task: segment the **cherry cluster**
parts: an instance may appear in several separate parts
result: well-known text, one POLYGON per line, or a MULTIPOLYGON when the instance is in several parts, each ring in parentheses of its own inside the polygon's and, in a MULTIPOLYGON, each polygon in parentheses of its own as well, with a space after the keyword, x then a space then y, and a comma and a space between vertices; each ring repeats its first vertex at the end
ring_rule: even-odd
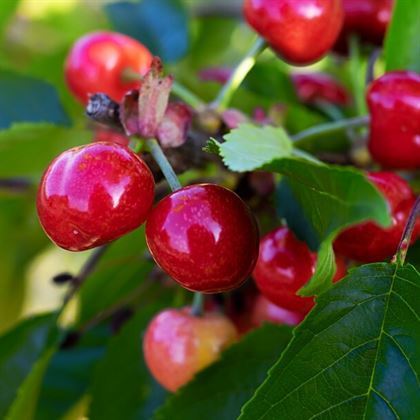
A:
MULTIPOLYGON (((191 379, 195 373, 214 361, 224 349, 237 339, 238 335, 267 321, 297 325, 314 306, 314 298, 298 296, 297 292, 314 275, 317 255, 287 227, 279 226, 260 239, 257 221, 245 202, 234 192, 224 187, 211 183, 194 184, 174 191, 153 205, 155 185, 153 174, 141 156, 130 149, 126 135, 102 130, 90 144, 67 150, 51 162, 42 178, 37 199, 39 220, 49 238, 60 247, 73 251, 87 250, 111 242, 144 224, 147 244, 151 255, 162 270, 187 290, 204 293, 218 293, 238 289, 251 274, 260 293, 252 292, 241 314, 231 309, 223 316, 211 302, 204 314, 194 314, 190 308, 164 310, 152 320, 144 338, 144 356, 151 371, 158 381, 173 392, 191 379)), ((370 128, 369 149, 374 160, 387 170, 367 173, 367 177, 387 199, 392 216, 392 225, 386 229, 368 221, 348 228, 339 235, 334 244, 337 268, 334 283, 345 276, 349 260, 360 262, 379 261, 390 257, 396 250, 415 197, 407 182, 388 169, 420 168, 420 75, 411 72, 399 71, 386 74, 371 84, 367 92, 367 100, 370 112, 370 128)), ((348 34, 356 33, 366 42, 381 44, 391 14, 392 0, 244 0, 244 13, 247 21, 283 60, 293 64, 304 65, 315 62, 332 49, 342 54, 346 54, 348 34)), ((142 77, 149 71, 153 58, 148 49, 136 40, 118 33, 98 32, 80 38, 69 53, 65 67, 66 83, 77 99, 86 105, 90 95, 101 91, 119 103, 127 92, 140 86, 141 78, 135 82, 127 76, 127 70, 142 77)), ((346 90, 334 80, 324 75, 296 74, 292 78, 302 102, 311 103, 319 99, 342 106, 351 100, 346 90)))

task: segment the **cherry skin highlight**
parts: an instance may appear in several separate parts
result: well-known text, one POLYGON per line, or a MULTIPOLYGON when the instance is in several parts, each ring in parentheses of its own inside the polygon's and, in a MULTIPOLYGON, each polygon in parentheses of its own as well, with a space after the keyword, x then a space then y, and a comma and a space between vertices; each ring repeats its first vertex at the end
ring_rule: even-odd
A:
POLYGON ((342 0, 344 11, 344 20, 343 27, 337 42, 336 48, 340 51, 346 51, 348 41, 350 34, 356 34, 363 42, 367 42, 376 45, 382 45, 383 40, 388 26, 392 16, 393 0, 342 0))
POLYGON ((67 57, 65 65, 65 76, 68 87, 78 100, 84 104, 88 102, 89 95, 95 93, 105 93, 119 103, 126 92, 139 87, 139 82, 124 82, 123 73, 126 68, 143 76, 149 69, 153 58, 148 49, 135 39, 119 33, 109 32, 93 32, 79 38, 73 46, 67 57))
POLYGON ((343 20, 343 12, 341 0, 244 0, 244 15, 250 26, 263 37, 280 56, 290 63, 298 65, 304 65, 312 63, 323 57, 333 46, 341 29, 343 20))
POLYGON ((149 168, 139 157, 127 148, 117 144, 97 142, 67 150, 57 157, 48 167, 42 178, 37 197, 37 209, 40 222, 45 232, 58 246, 71 251, 83 251, 110 242, 140 226, 145 220, 152 206, 154 194, 154 180, 149 168))
POLYGON ((214 313, 206 313, 202 316, 197 317, 192 315, 189 308, 182 309, 167 309, 158 314, 149 325, 143 340, 143 350, 146 363, 154 378, 167 390, 174 392, 193 378, 195 374, 218 359, 222 351, 235 342, 239 336, 231 320, 220 314, 214 313))
POLYGON ((292 80, 299 98, 303 103, 313 104, 321 101, 341 106, 345 106, 349 104, 350 100, 349 95, 344 86, 327 74, 319 73, 296 73, 292 75, 292 80))
MULTIPOLYGON (((303 297, 296 294, 298 290, 306 284, 315 272, 316 264, 316 253, 310 251, 306 243, 297 239, 291 230, 285 227, 281 227, 274 230, 263 237, 260 243, 260 251, 258 260, 253 273, 256 284, 262 294, 269 300, 276 305, 288 310, 299 312, 305 315, 314 305, 314 299, 311 297, 303 297)), ((342 273, 342 268, 339 268, 333 280, 335 282, 341 279, 342 273)), ((341 267, 341 261, 337 266, 341 267)))
MULTIPOLYGON (((349 228, 340 233, 335 241, 334 246, 335 250, 347 257, 362 262, 375 262, 389 259, 396 251, 409 215, 415 201, 414 195, 410 187, 406 181, 399 176, 391 172, 377 172, 368 174, 368 178, 379 190, 385 197, 388 202, 390 208, 392 219, 392 226, 385 228, 379 226, 373 222, 365 222, 349 228)), ((413 238, 413 242, 416 238, 416 233, 413 238)))
POLYGON ((225 291, 238 287, 245 281, 252 271, 258 255, 258 231, 255 218, 242 200, 233 192, 223 187, 212 184, 197 184, 180 189, 161 200, 151 212, 146 223, 146 238, 149 249, 157 264, 176 281, 189 290, 210 293, 225 291))
POLYGON ((385 167, 403 169, 420 168, 420 75, 410 71, 397 71, 387 73, 372 83, 367 94, 367 100, 371 116, 369 145, 369 149, 374 160, 385 167))

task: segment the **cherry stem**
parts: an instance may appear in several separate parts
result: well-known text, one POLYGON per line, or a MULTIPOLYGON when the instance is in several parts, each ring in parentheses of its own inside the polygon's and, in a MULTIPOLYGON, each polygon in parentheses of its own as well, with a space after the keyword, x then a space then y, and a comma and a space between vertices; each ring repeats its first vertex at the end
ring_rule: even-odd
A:
POLYGON ((181 99, 195 110, 199 111, 205 108, 206 104, 196 95, 188 89, 185 86, 174 80, 172 84, 172 88, 171 93, 181 99))
POLYGON ((203 315, 204 309, 204 296, 203 294, 199 292, 195 292, 194 294, 193 301, 191 309, 191 314, 198 317, 203 315))
MULTIPOLYGON (((200 110, 205 108, 206 104, 195 94, 183 85, 178 82, 173 80, 171 92, 173 94, 196 110, 200 110)), ((141 80, 142 78, 138 73, 134 71, 130 68, 125 68, 122 73, 122 79, 127 82, 131 82, 141 80)))
POLYGON ((249 50, 236 67, 229 78, 220 91, 218 95, 211 105, 212 108, 219 112, 224 111, 228 106, 234 94, 254 65, 259 54, 265 49, 266 45, 265 40, 260 37, 258 37, 249 50))
POLYGON ((375 65, 382 52, 381 48, 375 48, 369 57, 366 72, 366 74, 365 83, 367 87, 375 78, 375 74, 374 69, 375 71, 375 65))
POLYGON ((349 38, 350 50, 350 66, 351 80, 357 113, 360 115, 366 114, 367 110, 365 100, 365 78, 361 71, 362 66, 360 50, 360 44, 359 40, 357 36, 354 35, 349 38))
POLYGON ((177 176, 170 163, 166 157, 162 149, 156 139, 146 139, 146 144, 151 154, 156 162, 160 168, 170 187, 172 191, 176 191, 182 187, 177 176))
POLYGON ((292 141, 297 144, 306 141, 310 139, 321 137, 325 135, 338 133, 346 130, 350 128, 356 128, 365 126, 369 124, 370 118, 369 116, 362 116, 358 117, 336 121, 329 123, 321 124, 303 131, 299 133, 292 136, 292 141))
POLYGON ((31 179, 22 177, 17 177, 15 178, 10 178, 0 179, 0 189, 5 189, 17 192, 24 192, 34 187, 34 184, 31 179))
POLYGON ((89 275, 94 271, 101 258, 107 249, 108 249, 109 245, 102 245, 104 246, 97 247, 90 255, 80 270, 77 276, 72 279, 72 287, 67 295, 64 300, 64 306, 67 302, 71 300, 71 299, 80 288, 89 275))
POLYGON ((420 215, 420 195, 416 200, 408 218, 404 231, 396 252, 392 259, 392 263, 403 265, 408 251, 409 246, 411 242, 411 238, 416 224, 417 219, 420 215))

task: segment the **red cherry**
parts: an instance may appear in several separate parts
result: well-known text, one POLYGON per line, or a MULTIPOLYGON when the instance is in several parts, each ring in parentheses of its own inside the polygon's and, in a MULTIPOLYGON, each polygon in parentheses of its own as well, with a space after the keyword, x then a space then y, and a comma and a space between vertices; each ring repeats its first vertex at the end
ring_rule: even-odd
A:
POLYGON ((146 238, 149 249, 157 264, 175 280, 187 289, 207 293, 226 291, 237 287, 244 282, 252 271, 258 255, 258 231, 255 219, 243 201, 233 192, 220 186, 211 184, 198 184, 181 189, 162 199, 151 212, 146 224, 146 238))
POLYGON ((52 241, 62 248, 74 251, 86 250, 114 240, 140 226, 145 220, 153 203, 154 189, 153 177, 147 165, 135 154, 125 147, 116 144, 98 142, 68 150, 57 157, 48 167, 42 178, 37 197, 37 208, 40 221, 43 228, 52 241))
POLYGON ((372 156, 377 162, 386 167, 397 168, 420 168, 420 75, 412 72, 404 71, 397 71, 386 74, 372 83, 367 94, 367 100, 371 115, 369 147, 372 156))
MULTIPOLYGON (((253 275, 257 285, 263 295, 273 303, 283 308, 305 314, 314 306, 314 299, 311 297, 303 297, 296 294, 299 289, 306 284, 315 272, 316 262, 316 253, 311 252, 306 243, 297 239, 291 230, 285 227, 280 227, 267 234, 260 242, 260 250, 259 257, 253 275)), ((334 282, 339 280, 336 276, 334 282)))
POLYGON ((379 190, 385 197, 389 205, 392 217, 392 225, 387 228, 383 228, 377 225, 373 222, 366 222, 356 225, 345 230, 339 235, 335 241, 334 246, 337 251, 349 258, 362 262, 372 262, 381 261, 390 257, 395 253, 403 232, 407 219, 415 200, 414 195, 407 182, 399 176, 390 172, 368 173, 368 178, 379 190))
POLYGON ((343 86, 329 75, 320 73, 316 73, 308 74, 310 73, 292 74, 292 80, 295 86, 299 98, 302 102, 310 104, 316 103, 318 101, 322 101, 341 106, 346 106, 349 102, 349 96, 344 86, 343 86))
POLYGON ((166 309, 154 318, 147 329, 143 342, 144 357, 147 365, 155 379, 165 388, 173 392, 191 380, 196 373, 215 361, 220 355, 222 351, 236 341, 238 337, 236 329, 229 319, 220 314, 212 313, 207 313, 200 317, 192 316, 189 308, 179 309, 166 309))
POLYGON ((303 320, 304 316, 301 312, 295 312, 288 310, 276 305, 270 301, 262 295, 259 295, 256 300, 253 308, 251 316, 252 324, 257 327, 261 325, 262 323, 267 322, 283 325, 287 325, 294 326, 299 324, 303 320))
POLYGON ((341 0, 244 0, 244 13, 247 21, 271 46, 277 52, 287 61, 299 65, 309 64, 318 60, 328 52, 335 42, 341 28, 343 20, 343 12, 341 0))
POLYGON ((336 46, 339 51, 346 51, 348 39, 351 34, 357 34, 362 41, 368 42, 377 45, 381 45, 386 32, 387 28, 392 16, 393 0, 343 0, 344 18, 343 28, 336 46))
POLYGON ((79 38, 73 46, 67 57, 65 65, 65 77, 69 88, 82 103, 86 104, 90 94, 99 92, 105 93, 119 103, 127 91, 140 87, 138 82, 123 82, 123 70, 128 69, 143 75, 149 70, 153 57, 146 47, 134 39, 122 34, 110 32, 94 32, 79 38))

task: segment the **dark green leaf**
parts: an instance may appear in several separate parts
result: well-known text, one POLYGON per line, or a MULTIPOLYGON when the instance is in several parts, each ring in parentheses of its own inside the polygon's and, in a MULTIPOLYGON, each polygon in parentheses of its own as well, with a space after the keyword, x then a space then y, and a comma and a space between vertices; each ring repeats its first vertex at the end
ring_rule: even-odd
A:
POLYGON ((42 385, 37 406, 35 420, 55 420, 63 417, 67 412, 84 394, 87 390, 90 383, 92 372, 98 362, 104 354, 109 334, 108 329, 104 327, 98 327, 83 334, 80 340, 74 347, 61 349, 55 353, 50 362, 46 371, 42 385))
POLYGON ((40 80, 7 71, 0 71, 0 129, 5 129, 18 122, 26 122, 49 123, 65 125, 69 125, 69 120, 63 109, 58 96, 54 88, 49 84, 40 80))
POLYGON ((186 12, 179 0, 143 0, 137 3, 129 2, 120 2, 107 5, 105 9, 109 19, 116 30, 137 39, 146 45, 151 51, 155 55, 159 56, 165 62, 172 62, 178 60, 184 56, 188 48, 188 20, 186 12))
POLYGON ((81 307, 79 317, 79 322, 84 323, 93 317, 98 313, 105 310, 131 295, 145 286, 145 281, 153 265, 151 261, 146 260, 145 256, 146 246, 143 228, 137 230, 121 238, 110 246, 101 259, 95 271, 89 277, 89 281, 85 282, 81 288, 79 294, 81 301, 81 307))
POLYGON ((290 328, 273 325, 265 325, 244 337, 241 341, 224 352, 220 360, 198 374, 194 380, 183 388, 176 394, 170 397, 162 408, 157 411, 155 418, 159 420, 214 420, 230 420, 238 417, 241 407, 253 394, 255 390, 265 378, 267 370, 277 359, 291 338, 291 332, 290 328))
MULTIPOLYGON (((0 418, 4 418, 9 411, 18 396, 18 392, 22 392, 21 387, 25 388, 24 384, 35 365, 45 354, 47 350, 53 343, 58 333, 55 328, 56 314, 48 314, 27 319, 23 321, 0 338, 0 418)), ((19 394, 19 399, 23 399, 26 397, 19 394)))
POLYGON ((420 72, 420 0, 396 0, 392 19, 385 41, 385 52, 386 70, 388 71, 405 69, 420 72))
POLYGON ((19 124, 6 131, 0 131, 0 154, 1 158, 0 171, 0 177, 29 176, 40 177, 52 159, 68 148, 90 142, 92 134, 85 130, 64 128, 46 124, 19 124))
POLYGON ((100 363, 94 377, 91 392, 92 399, 89 417, 92 420, 139 419, 150 419, 154 411, 164 400, 166 393, 151 377, 145 364, 142 354, 142 334, 156 311, 156 307, 144 306, 123 328, 120 333, 110 341, 104 357, 100 363))
POLYGON ((243 410, 241 420, 270 419, 288 419, 292 420, 321 419, 416 419, 420 412, 419 385, 420 357, 420 275, 412 265, 399 268, 393 264, 375 263, 352 270, 347 277, 317 299, 317 305, 296 330, 292 341, 278 362, 270 371, 266 380, 243 410))
POLYGON ((305 241, 312 250, 315 251, 320 247, 319 239, 312 226, 308 221, 301 206, 297 201, 286 178, 283 178, 276 187, 275 196, 276 210, 279 217, 285 219, 289 228, 292 230, 299 239, 305 241))

